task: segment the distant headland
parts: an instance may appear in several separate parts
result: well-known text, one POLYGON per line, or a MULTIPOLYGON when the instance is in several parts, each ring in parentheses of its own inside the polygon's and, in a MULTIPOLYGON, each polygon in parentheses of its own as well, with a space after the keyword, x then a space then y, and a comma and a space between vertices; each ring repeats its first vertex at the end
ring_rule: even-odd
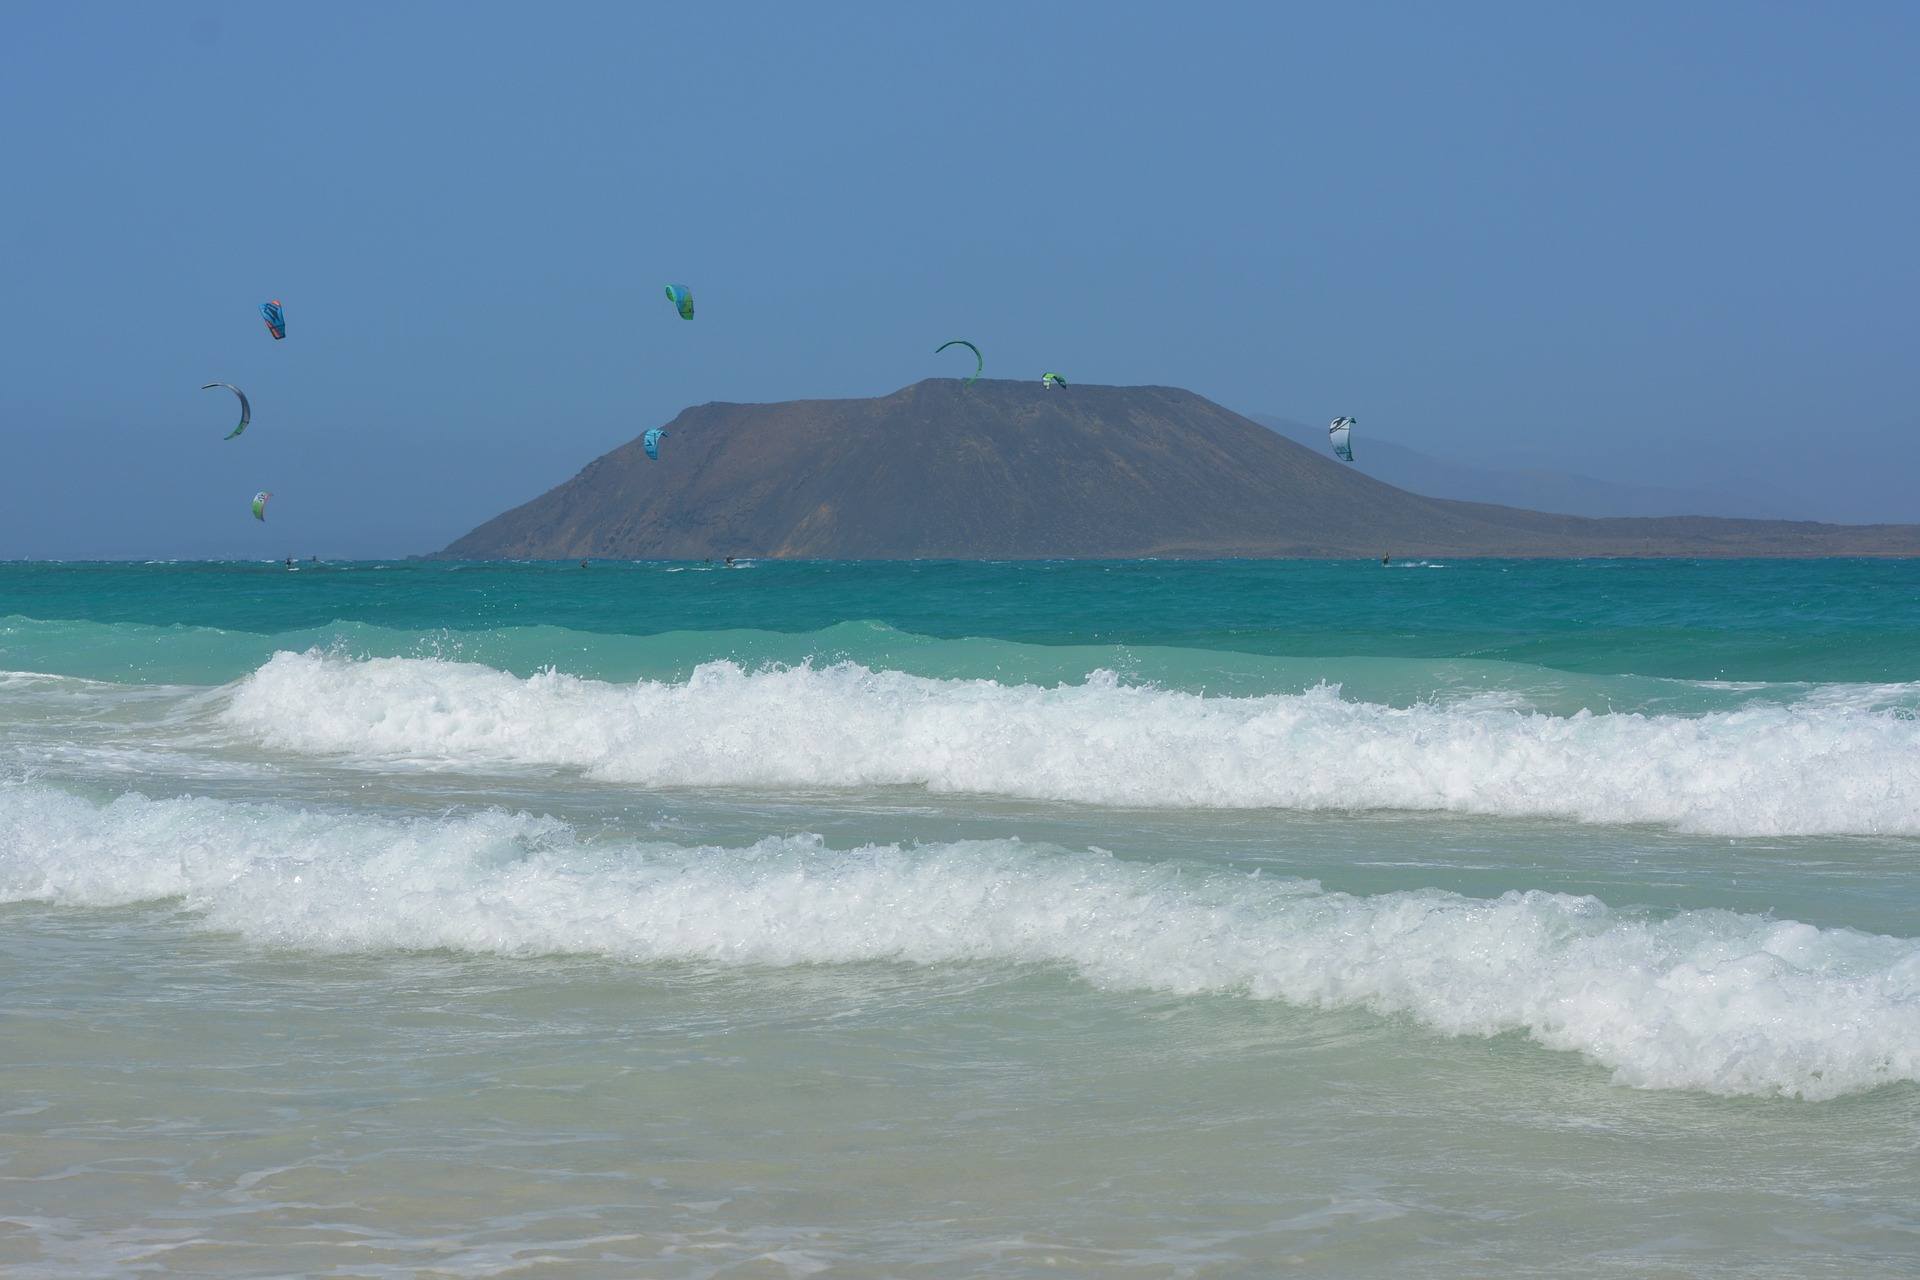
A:
POLYGON ((752 404, 710 403, 685 410, 654 438, 656 460, 639 438, 592 461, 569 481, 483 524, 438 554, 458 559, 697 559, 730 555, 834 559, 1431 556, 1920 556, 1920 525, 1849 525, 1693 516, 1589 518, 1425 497, 1388 485, 1188 391, 1169 387, 1042 386, 1037 382, 935 380, 875 398, 752 404))

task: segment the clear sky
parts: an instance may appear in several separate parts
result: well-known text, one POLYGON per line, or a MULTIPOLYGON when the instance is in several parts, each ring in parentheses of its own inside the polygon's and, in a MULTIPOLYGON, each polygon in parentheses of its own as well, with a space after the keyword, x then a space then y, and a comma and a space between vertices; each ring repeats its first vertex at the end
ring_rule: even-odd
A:
POLYGON ((959 335, 983 347, 991 376, 1184 385, 1233 408, 1321 421, 1338 413, 1423 451, 1689 485, 1731 481, 1793 492, 1827 518, 1920 520, 1920 74, 1920 4, 1649 4, 351 4, 13 3, 0 12, 0 556, 392 555, 431 550, 692 403, 870 395, 964 368, 932 348, 959 335), (255 419, 244 439, 222 443, 234 407, 215 379, 247 388, 255 419), (255 309, 268 296, 285 301, 291 336, 271 343, 255 309), (660 292, 667 280, 693 286, 700 316, 683 324, 660 292), (245 509, 257 488, 277 494, 265 529, 245 509))

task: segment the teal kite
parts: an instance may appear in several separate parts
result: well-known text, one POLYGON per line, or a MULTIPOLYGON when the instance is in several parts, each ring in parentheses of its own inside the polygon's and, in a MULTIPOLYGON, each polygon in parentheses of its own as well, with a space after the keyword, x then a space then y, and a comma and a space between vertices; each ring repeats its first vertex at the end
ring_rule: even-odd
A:
POLYGON ((944 343, 936 349, 936 355, 953 345, 964 346, 976 356, 976 369, 974 374, 966 380, 964 385, 970 386, 980 375, 984 367, 984 362, 979 349, 970 342, 956 339, 944 343))
POLYGON ((694 302, 690 291, 686 286, 670 284, 665 286, 665 295, 673 303, 682 319, 691 321, 694 317, 694 302))
POLYGON ((232 392, 239 399, 241 414, 238 424, 224 439, 232 439, 240 435, 250 423, 250 406, 246 395, 237 387, 231 384, 217 382, 202 385, 203 390, 224 387, 232 392))
POLYGON ((658 449, 660 440, 669 436, 670 432, 663 428, 655 427, 646 431, 643 437, 643 447, 646 454, 651 460, 658 460, 659 456, 658 449))

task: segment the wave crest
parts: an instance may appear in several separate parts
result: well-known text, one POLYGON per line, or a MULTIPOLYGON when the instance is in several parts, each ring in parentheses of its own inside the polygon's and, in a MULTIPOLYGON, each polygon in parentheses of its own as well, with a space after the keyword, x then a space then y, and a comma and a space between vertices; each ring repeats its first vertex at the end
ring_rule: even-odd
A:
POLYGON ((1056 966, 1104 988, 1234 994, 1310 1007, 1373 1009, 1451 1036, 1523 1032, 1544 1046, 1584 1054, 1626 1085, 1824 1099, 1920 1077, 1920 943, 1717 910, 1661 917, 1617 911, 1590 897, 1518 891, 1487 901, 1430 889, 1365 896, 1323 892, 1316 883, 1116 859, 1001 840, 831 850, 817 837, 772 837, 744 849, 583 840, 559 820, 497 811, 411 820, 326 814, 202 799, 153 800, 130 794, 102 806, 35 784, 0 787, 0 900, 105 906, 180 897, 211 926, 263 943, 319 950, 445 949, 516 956, 579 953, 637 962, 694 961, 727 966, 985 962, 1056 966))
POLYGON ((223 714, 226 724, 277 750, 437 768, 545 766, 641 785, 821 788, 892 786, 1126 807, 1437 811, 1665 825, 1714 835, 1920 834, 1920 722, 1884 707, 1812 700, 1685 716, 1634 713, 1550 715, 1488 699, 1398 707, 1342 699, 1334 687, 1254 697, 1214 697, 1125 684, 1110 671, 1056 687, 923 677, 847 664, 748 671, 730 662, 703 663, 685 682, 604 683, 551 672, 523 679, 483 666, 429 659, 351 659, 284 651, 235 686, 223 714))

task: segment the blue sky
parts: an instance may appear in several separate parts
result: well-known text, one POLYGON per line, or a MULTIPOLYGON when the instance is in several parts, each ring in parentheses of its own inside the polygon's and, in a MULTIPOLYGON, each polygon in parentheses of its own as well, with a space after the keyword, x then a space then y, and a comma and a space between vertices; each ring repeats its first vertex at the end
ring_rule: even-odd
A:
POLYGON ((1790 491, 1826 518, 1919 520, 1920 218, 1920 5, 1196 5, 229 5, 15 4, 0 14, 0 238, 1 555, 391 555, 431 550, 694 402, 873 395, 960 368, 931 350, 953 335, 981 344, 992 375, 1184 385, 1234 408, 1320 421, 1337 413, 1423 451, 1691 485, 1745 483, 1790 491), (198 389, 216 379, 249 389, 255 425, 229 444, 231 397, 198 389), (268 296, 286 302, 290 339, 272 344, 254 310, 268 296), (660 293, 669 279, 694 287, 700 318, 683 324, 660 293), (245 513, 256 488, 277 493, 267 528, 245 513))

